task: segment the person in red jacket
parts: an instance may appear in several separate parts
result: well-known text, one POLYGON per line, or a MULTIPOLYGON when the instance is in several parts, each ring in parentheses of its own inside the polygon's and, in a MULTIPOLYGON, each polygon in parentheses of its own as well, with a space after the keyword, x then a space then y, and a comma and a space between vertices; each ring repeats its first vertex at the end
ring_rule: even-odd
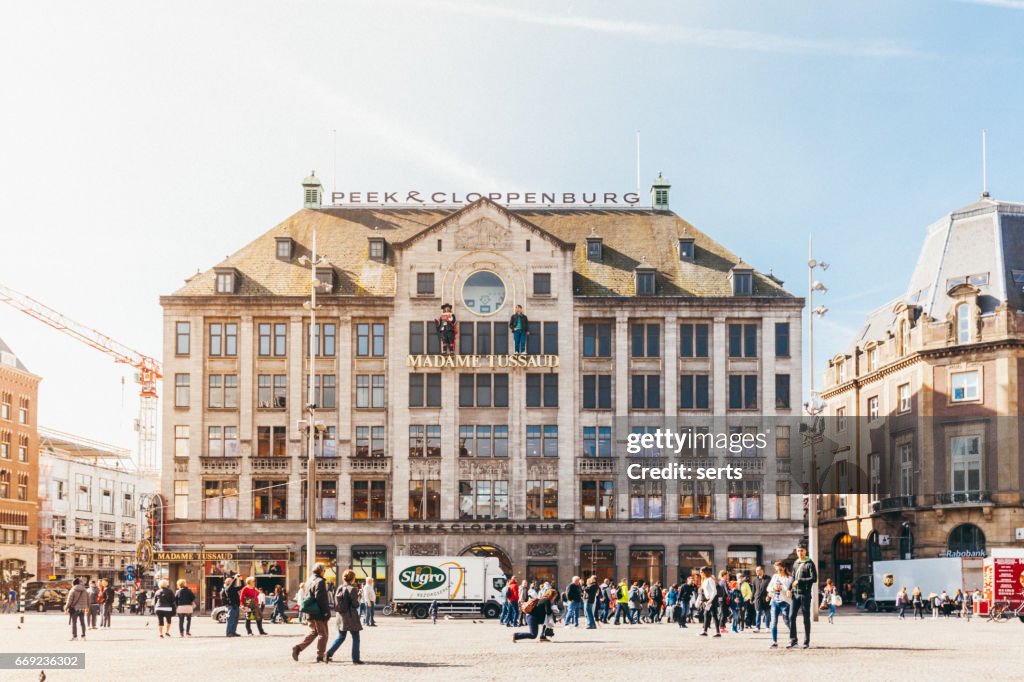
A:
POLYGON ((246 630, 248 635, 253 635, 251 623, 254 619, 260 635, 266 635, 262 625, 263 618, 262 607, 260 603, 260 594, 255 585, 255 578, 251 576, 245 580, 245 586, 242 590, 240 596, 242 605, 247 611, 245 621, 246 630))
POLYGON ((506 592, 506 609, 504 624, 509 627, 515 627, 518 622, 519 616, 519 602, 520 598, 519 587, 515 577, 516 576, 512 576, 508 584, 508 588, 506 592))

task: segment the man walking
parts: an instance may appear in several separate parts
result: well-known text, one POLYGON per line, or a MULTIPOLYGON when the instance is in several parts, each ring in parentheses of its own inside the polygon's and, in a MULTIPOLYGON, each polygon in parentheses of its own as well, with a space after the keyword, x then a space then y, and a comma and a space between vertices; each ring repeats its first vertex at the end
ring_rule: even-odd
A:
POLYGON ((770 607, 767 600, 768 596, 767 590, 770 579, 765 573, 763 566, 757 566, 755 576, 751 581, 753 605, 755 612, 754 626, 757 632, 760 632, 762 617, 766 628, 770 627, 770 607))
POLYGON ((89 599, 88 616, 89 629, 97 629, 97 618, 99 611, 100 601, 99 597, 100 591, 95 580, 90 582, 87 592, 89 599))
POLYGON ((89 607, 89 602, 88 591, 80 582, 78 578, 75 578, 71 589, 68 594, 65 606, 65 611, 69 614, 72 627, 72 642, 78 639, 78 625, 81 624, 82 635, 82 639, 86 640, 86 627, 85 614, 89 607))
POLYGON ((614 624, 619 625, 621 615, 623 622, 628 624, 630 620, 629 613, 629 597, 630 589, 625 580, 622 580, 618 586, 618 595, 615 603, 616 605, 614 624))
POLYGON ((376 600, 377 596, 375 591, 374 578, 367 578, 362 589, 361 598, 365 608, 365 625, 369 627, 375 627, 374 613, 376 600))
POLYGON ((514 355, 526 354, 527 344, 528 327, 529 321, 525 314, 521 305, 516 305, 515 312, 511 317, 509 323, 509 327, 513 334, 514 348, 514 355))
POLYGON ((563 627, 567 628, 571 625, 578 628, 579 624, 579 616, 582 608, 583 596, 583 590, 579 576, 574 575, 566 591, 567 602, 567 612, 564 621, 563 627))
POLYGON ((226 637, 238 637, 237 628, 240 614, 241 598, 240 594, 243 588, 243 583, 237 573, 231 573, 226 580, 226 583, 222 591, 222 598, 228 610, 227 615, 226 637))
POLYGON ((330 617, 330 605, 327 587, 323 578, 324 564, 317 562, 313 568, 313 574, 307 585, 307 597, 300 605, 300 610, 306 613, 310 630, 302 642, 292 648, 292 659, 298 662, 299 654, 315 640, 317 641, 317 662, 325 662, 328 632, 328 624, 330 617))
POLYGON ((792 602, 792 610, 790 614, 790 642, 787 648, 795 648, 798 642, 797 617, 799 613, 803 613, 804 638, 803 649, 810 649, 811 609, 815 607, 812 601, 812 589, 818 578, 815 565, 807 555, 806 547, 799 547, 797 551, 798 557, 793 567, 792 602))
POLYGON ((111 618, 116 596, 113 587, 106 581, 102 582, 103 589, 101 595, 102 606, 101 623, 101 627, 107 628, 111 627, 111 618))

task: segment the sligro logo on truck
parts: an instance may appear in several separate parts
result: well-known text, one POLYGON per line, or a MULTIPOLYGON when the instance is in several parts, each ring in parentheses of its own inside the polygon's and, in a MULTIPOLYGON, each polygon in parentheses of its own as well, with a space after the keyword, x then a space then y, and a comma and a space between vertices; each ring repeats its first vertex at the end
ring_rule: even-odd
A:
POLYGON ((440 587, 446 582, 447 576, 444 571, 434 566, 426 565, 416 565, 404 569, 399 575, 399 582, 403 585, 413 590, 427 590, 440 587))

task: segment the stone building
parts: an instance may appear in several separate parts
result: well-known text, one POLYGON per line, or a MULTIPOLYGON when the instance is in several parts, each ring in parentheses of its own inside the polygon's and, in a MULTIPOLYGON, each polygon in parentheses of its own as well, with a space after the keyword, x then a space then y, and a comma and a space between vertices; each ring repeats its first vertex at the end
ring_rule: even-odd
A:
POLYGON ((849 347, 829 360, 822 397, 827 403, 829 438, 837 447, 828 491, 838 493, 824 497, 821 527, 822 571, 840 584, 852 584, 879 559, 983 556, 994 547, 1024 546, 1024 511, 1021 507, 1022 484, 1020 410, 1024 323, 1024 204, 995 201, 984 195, 978 202, 947 215, 927 228, 925 240, 905 293, 872 313, 849 347))
MULTIPOLYGON (((651 191, 651 208, 503 206, 483 198, 463 206, 321 207, 320 182, 312 175, 304 184, 305 208, 164 298, 163 489, 171 509, 167 542, 155 558, 200 588, 206 605, 228 567, 257 575, 261 585, 298 584, 304 563, 306 439, 311 267, 317 278, 315 420, 325 427, 317 443, 318 557, 375 577, 385 599, 392 556, 410 554, 486 554, 498 556, 509 573, 566 582, 575 572, 674 581, 695 566, 742 567, 789 553, 802 533, 799 499, 775 466, 775 445, 790 446, 784 431, 759 457, 748 458, 749 480, 716 493, 686 481, 630 481, 622 442, 638 421, 693 417, 720 418, 722 427, 755 415, 796 415, 800 406, 802 301, 669 210, 669 183, 659 176, 651 191), (455 355, 442 355, 435 323, 442 303, 452 303, 459 324, 455 355), (517 304, 530 319, 526 354, 515 356, 509 322, 517 304), (311 263, 314 229, 321 263, 311 263)), ((707 461, 724 463, 724 454, 710 451, 707 461)))
POLYGON ((37 427, 38 389, 41 378, 31 373, 1 338, 0 340, 0 572, 0 586, 5 590, 16 587, 25 574, 36 574, 37 519, 35 493, 38 476, 38 440, 37 427))
POLYGON ((158 482, 155 477, 139 473, 132 462, 129 451, 85 438, 40 427, 40 441, 38 501, 39 535, 38 564, 41 577, 61 580, 75 578, 106 579, 116 586, 126 582, 126 567, 135 564, 136 543, 144 536, 143 521, 140 508, 146 499, 157 492, 158 482))

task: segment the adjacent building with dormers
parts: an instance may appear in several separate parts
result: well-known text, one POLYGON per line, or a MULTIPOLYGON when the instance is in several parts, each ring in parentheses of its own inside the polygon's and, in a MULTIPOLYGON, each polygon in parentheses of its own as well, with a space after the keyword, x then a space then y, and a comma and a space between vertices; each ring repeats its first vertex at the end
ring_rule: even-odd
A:
MULTIPOLYGON (((752 475, 720 493, 684 481, 630 481, 622 442, 643 418, 715 417, 725 429, 745 416, 797 416, 800 406, 802 300, 787 293, 779 280, 759 272, 669 209, 669 183, 659 176, 646 208, 499 205, 485 198, 463 206, 322 207, 320 182, 312 175, 303 183, 304 208, 162 300, 164 316, 163 492, 170 508, 166 541, 155 560, 198 587, 207 607, 228 568, 256 575, 260 584, 298 586, 305 557, 306 393, 310 365, 308 301, 313 273, 318 281, 315 339, 316 420, 324 427, 317 446, 318 557, 373 577, 386 600, 391 562, 395 555, 490 554, 517 576, 565 583, 574 573, 674 581, 697 566, 745 568, 789 553, 803 533, 800 498, 787 479, 790 435, 780 428, 768 449, 745 462, 752 475), (442 303, 452 303, 459 326, 455 355, 443 356, 435 325, 442 303), (518 303, 530 320, 526 355, 514 356, 509 320, 518 303), (311 262, 314 230, 320 264, 311 262)), ((706 461, 725 463, 724 453, 708 452, 706 461)))
POLYGON ((6 343, 0 338, 0 587, 5 591, 18 586, 25 574, 37 574, 36 555, 38 520, 35 494, 39 473, 37 420, 39 376, 32 374, 6 343))
POLYGON ((996 201, 984 195, 978 202, 951 213, 929 226, 905 294, 872 312, 848 348, 829 360, 821 396, 827 404, 829 438, 834 444, 834 462, 823 505, 821 527, 822 573, 842 585, 851 585, 878 560, 984 555, 994 547, 1024 546, 1022 435, 1020 421, 1024 344, 1024 204, 996 201))

